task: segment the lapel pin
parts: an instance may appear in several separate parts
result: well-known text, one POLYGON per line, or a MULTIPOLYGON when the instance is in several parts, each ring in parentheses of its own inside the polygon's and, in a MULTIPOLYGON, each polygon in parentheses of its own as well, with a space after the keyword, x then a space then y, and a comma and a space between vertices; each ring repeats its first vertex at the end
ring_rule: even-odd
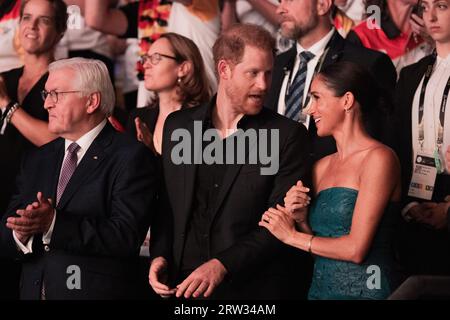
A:
POLYGON ((98 156, 93 156, 93 158, 94 160, 98 160, 98 156))

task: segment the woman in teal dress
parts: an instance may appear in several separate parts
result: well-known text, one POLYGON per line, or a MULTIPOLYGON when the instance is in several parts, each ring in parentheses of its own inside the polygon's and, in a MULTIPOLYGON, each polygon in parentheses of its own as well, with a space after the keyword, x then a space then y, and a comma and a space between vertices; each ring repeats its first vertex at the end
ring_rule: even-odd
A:
POLYGON ((396 286, 391 240, 396 214, 396 204, 400 199, 400 165, 395 153, 388 147, 373 139, 367 132, 364 124, 370 116, 370 110, 376 110, 382 95, 371 76, 365 70, 350 62, 340 62, 324 69, 314 79, 311 86, 311 102, 308 106, 307 111, 316 125, 318 135, 322 137, 332 135, 336 141, 337 152, 321 159, 315 165, 313 171, 313 201, 307 219, 307 208, 311 199, 307 194, 310 190, 300 181, 288 191, 284 200, 285 207, 272 208, 265 212, 259 224, 267 229, 277 238, 287 244, 312 253, 315 257, 313 277, 308 299, 386 299, 396 286))

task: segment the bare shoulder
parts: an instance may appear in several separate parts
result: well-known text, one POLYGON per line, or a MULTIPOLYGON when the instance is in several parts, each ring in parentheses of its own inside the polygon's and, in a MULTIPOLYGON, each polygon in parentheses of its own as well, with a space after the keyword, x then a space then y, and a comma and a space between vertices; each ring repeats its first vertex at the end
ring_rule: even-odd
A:
POLYGON ((400 164, 398 158, 396 154, 392 149, 385 145, 380 143, 376 143, 373 147, 368 150, 364 162, 365 167, 371 169, 368 171, 380 172, 380 170, 387 172, 400 171, 400 164))
POLYGON ((332 154, 320 159, 314 164, 313 171, 313 185, 317 186, 320 181, 327 170, 332 158, 335 154, 332 154))

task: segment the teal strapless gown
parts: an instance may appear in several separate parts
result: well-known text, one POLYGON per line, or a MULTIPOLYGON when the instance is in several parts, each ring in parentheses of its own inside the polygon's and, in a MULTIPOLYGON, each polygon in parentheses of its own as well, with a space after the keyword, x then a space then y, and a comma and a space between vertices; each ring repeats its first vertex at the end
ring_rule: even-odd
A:
MULTIPOLYGON (((371 248, 364 262, 360 265, 350 262, 335 260, 317 256, 315 258, 314 270, 312 282, 308 296, 309 300, 324 299, 340 300, 345 299, 386 299, 395 287, 396 281, 393 266, 393 252, 391 248, 391 241, 393 233, 395 218, 394 206, 390 203, 381 221, 371 248), (371 276, 376 273, 369 267, 373 265, 379 267, 378 283, 371 276)), ((357 190, 341 187, 335 187, 321 191, 317 196, 310 210, 309 219, 310 225, 316 236, 321 237, 330 237, 335 238, 349 234, 351 226, 354 208, 358 194, 357 190)))

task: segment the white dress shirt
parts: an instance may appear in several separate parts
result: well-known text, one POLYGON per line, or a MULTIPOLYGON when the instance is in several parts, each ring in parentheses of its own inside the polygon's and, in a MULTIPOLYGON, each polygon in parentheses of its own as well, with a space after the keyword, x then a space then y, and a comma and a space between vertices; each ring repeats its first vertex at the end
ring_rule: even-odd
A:
MULTIPOLYGON (((76 142, 80 148, 77 152, 77 165, 78 165, 95 139, 103 129, 108 121, 105 118, 101 123, 78 139, 76 142)), ((26 246, 19 241, 14 232, 13 233, 13 237, 19 249, 25 254, 32 253, 32 245, 34 236, 30 237, 26 245, 26 246)), ((49 245, 51 240, 52 235, 56 219, 56 210, 55 212, 52 223, 47 233, 43 235, 42 240, 44 245, 49 245)), ((64 162, 68 154, 68 148, 73 141, 65 139, 65 154, 63 162, 64 162)))
MULTIPOLYGON (((294 67, 292 71, 292 77, 290 72, 286 72, 282 85, 279 97, 278 104, 278 113, 284 115, 286 107, 285 102, 285 97, 287 88, 287 84, 290 79, 291 85, 294 80, 296 74, 300 66, 300 61, 299 54, 304 51, 308 51, 314 54, 314 58, 310 60, 307 64, 307 73, 302 103, 304 104, 308 95, 309 89, 311 84, 315 69, 320 60, 320 59, 326 48, 328 43, 331 39, 336 29, 332 28, 332 30, 320 40, 313 45, 307 49, 303 48, 297 41, 297 54, 295 60, 294 67)), ((308 115, 307 117, 305 126, 308 128, 309 126, 310 117, 308 115)))

